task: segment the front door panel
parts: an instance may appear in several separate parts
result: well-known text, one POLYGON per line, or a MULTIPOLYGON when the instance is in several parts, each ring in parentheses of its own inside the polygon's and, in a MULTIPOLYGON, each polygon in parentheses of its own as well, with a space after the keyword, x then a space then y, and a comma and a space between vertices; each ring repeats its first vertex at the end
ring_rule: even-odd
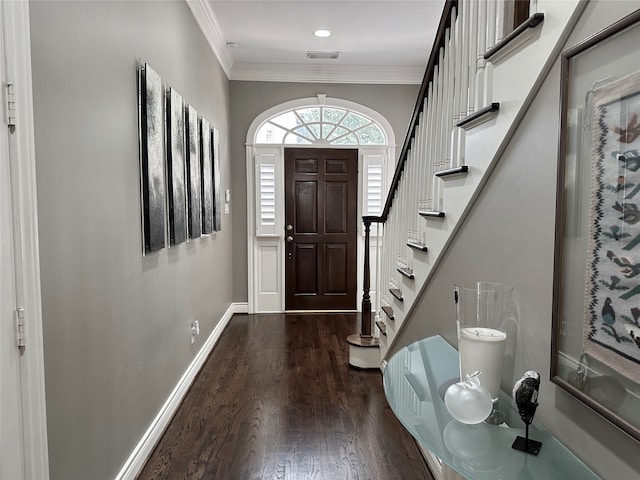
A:
POLYGON ((285 213, 286 229, 285 306, 286 310, 350 310, 356 308, 357 270, 357 253, 356 249, 357 229, 357 149, 330 149, 286 148, 285 153, 285 213))

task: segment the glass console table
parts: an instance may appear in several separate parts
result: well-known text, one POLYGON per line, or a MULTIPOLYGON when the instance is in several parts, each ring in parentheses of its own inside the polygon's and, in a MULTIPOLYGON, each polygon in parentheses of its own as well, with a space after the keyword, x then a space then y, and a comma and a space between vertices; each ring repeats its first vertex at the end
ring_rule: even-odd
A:
POLYGON ((447 465, 467 479, 476 480, 567 480, 571 479, 594 480, 599 478, 565 447, 540 425, 535 422, 530 426, 530 438, 542 442, 540 453, 536 456, 512 449, 511 445, 517 435, 524 436, 524 426, 512 400, 503 392, 498 406, 507 416, 506 424, 498 426, 483 423, 476 425, 465 425, 454 419, 447 410, 442 398, 447 384, 459 378, 458 352, 441 337, 437 336, 421 340, 405 347, 390 358, 384 373, 384 388, 387 399, 393 411, 404 426, 419 442, 447 465))

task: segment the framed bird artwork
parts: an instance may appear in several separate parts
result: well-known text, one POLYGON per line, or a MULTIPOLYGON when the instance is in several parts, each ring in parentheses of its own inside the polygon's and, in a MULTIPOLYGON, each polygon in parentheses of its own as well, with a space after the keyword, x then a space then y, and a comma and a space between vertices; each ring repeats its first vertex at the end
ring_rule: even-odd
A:
POLYGON ((554 381, 628 433, 640 440, 640 59, 636 48, 640 41, 640 9, 595 35, 562 53, 561 60, 561 113, 556 220, 552 352, 551 376, 554 381), (615 385, 603 392, 592 385, 615 385), (589 383, 575 377, 579 369, 589 383))

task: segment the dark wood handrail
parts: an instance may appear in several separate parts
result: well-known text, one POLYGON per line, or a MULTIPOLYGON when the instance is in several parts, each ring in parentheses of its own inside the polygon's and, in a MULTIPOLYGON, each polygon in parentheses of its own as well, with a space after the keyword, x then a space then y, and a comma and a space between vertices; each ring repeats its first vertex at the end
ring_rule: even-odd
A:
POLYGON ((386 200, 382 213, 378 218, 377 222, 382 223, 386 222, 390 210, 393 203, 393 199, 398 188, 400 180, 406 161, 411 142, 418 124, 419 117, 424 107, 424 100, 427 96, 428 86, 433 76, 435 68, 438 64, 439 49, 445 45, 445 35, 446 29, 450 27, 454 8, 458 7, 458 0, 447 0, 445 4, 436 35, 434 43, 411 118, 409 126, 394 174, 386 200))

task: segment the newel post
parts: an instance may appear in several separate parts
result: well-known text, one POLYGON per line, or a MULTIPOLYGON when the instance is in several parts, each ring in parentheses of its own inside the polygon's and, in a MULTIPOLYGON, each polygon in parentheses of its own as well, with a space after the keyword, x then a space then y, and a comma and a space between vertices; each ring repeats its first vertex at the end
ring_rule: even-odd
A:
POLYGON ((368 338, 372 336, 371 306, 370 291, 370 229, 372 221, 371 217, 364 216, 363 221, 365 229, 364 264, 363 293, 361 314, 361 329, 360 336, 368 338))
POLYGON ((372 310, 370 294, 370 228, 372 223, 380 221, 379 217, 371 217, 363 216, 363 221, 365 229, 363 294, 361 309, 361 321, 360 332, 349 336, 347 340, 349 344, 349 365, 353 367, 364 369, 373 368, 380 368, 380 362, 379 339, 372 336, 372 310))

